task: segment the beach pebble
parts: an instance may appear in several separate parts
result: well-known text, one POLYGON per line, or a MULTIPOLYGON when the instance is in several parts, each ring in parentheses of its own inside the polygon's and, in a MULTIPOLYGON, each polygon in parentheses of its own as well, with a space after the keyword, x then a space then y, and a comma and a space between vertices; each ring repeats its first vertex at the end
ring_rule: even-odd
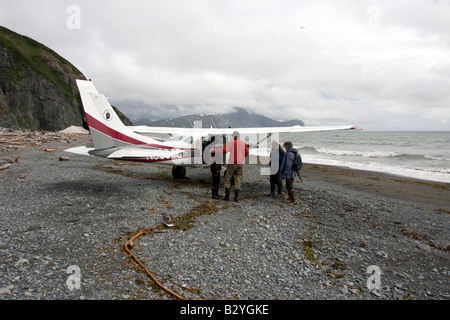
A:
MULTIPOLYGON (((2 185, 0 192, 2 215, 0 222, 0 299, 26 299, 55 300, 64 299, 111 300, 115 299, 170 300, 174 298, 166 292, 154 288, 153 282, 126 253, 123 247, 129 239, 145 228, 160 226, 137 238, 129 248, 165 286, 172 288, 189 299, 248 299, 253 300, 338 299, 450 299, 448 288, 448 254, 445 250, 450 238, 449 214, 436 213, 435 208, 450 209, 440 205, 396 198, 362 190, 352 183, 352 175, 339 175, 338 168, 327 176, 328 180, 335 176, 336 182, 315 179, 313 170, 308 178, 306 168, 303 183, 296 182, 295 189, 298 204, 293 206, 280 199, 265 196, 270 188, 267 177, 259 176, 259 166, 245 166, 243 185, 239 203, 211 199, 210 173, 208 169, 188 168, 188 179, 172 180, 170 167, 119 162, 73 154, 68 163, 55 164, 55 157, 69 157, 63 150, 69 147, 65 139, 61 142, 45 142, 41 145, 20 150, 20 161, 1 173, 2 185), (371 265, 380 269, 381 289, 367 289, 368 279, 379 275, 367 271, 371 265), (161 224, 162 213, 173 218, 174 227, 166 228, 161 224), (183 221, 192 219, 191 223, 177 223, 177 218, 183 221), (55 150, 43 153, 43 148, 55 150)), ((1 158, 17 158, 19 150, 2 153, 1 158)))

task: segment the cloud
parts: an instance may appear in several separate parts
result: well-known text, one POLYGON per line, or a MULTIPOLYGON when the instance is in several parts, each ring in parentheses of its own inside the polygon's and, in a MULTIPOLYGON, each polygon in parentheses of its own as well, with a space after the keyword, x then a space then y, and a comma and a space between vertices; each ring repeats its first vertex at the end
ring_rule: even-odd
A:
POLYGON ((80 11, 80 29, 69 29, 67 8, 74 3, 68 1, 46 0, 35 2, 17 0, 1 5, 0 24, 44 43, 73 63, 126 113, 136 116, 147 114, 154 118, 194 112, 228 112, 235 106, 244 107, 280 120, 301 119, 308 125, 354 123, 369 129, 448 129, 449 113, 450 60, 448 55, 450 44, 450 1, 407 0, 399 1, 377 0, 317 1, 306 3, 292 0, 272 1, 144 1, 76 1, 80 11))

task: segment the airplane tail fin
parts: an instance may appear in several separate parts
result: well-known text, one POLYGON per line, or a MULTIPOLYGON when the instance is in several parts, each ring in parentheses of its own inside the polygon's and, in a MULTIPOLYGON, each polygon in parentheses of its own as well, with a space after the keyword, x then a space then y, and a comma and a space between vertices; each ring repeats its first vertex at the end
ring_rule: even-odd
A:
POLYGON ((120 119, 104 95, 99 93, 91 81, 80 80, 76 80, 80 93, 88 124, 94 144, 96 150, 101 150, 115 148, 119 148, 124 146, 137 145, 152 147, 158 147, 158 141, 138 134, 125 126, 120 119))

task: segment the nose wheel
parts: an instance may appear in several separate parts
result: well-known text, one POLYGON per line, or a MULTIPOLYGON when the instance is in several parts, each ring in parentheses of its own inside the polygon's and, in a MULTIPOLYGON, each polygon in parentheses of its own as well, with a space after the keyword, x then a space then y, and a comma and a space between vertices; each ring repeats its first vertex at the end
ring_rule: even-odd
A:
POLYGON ((186 168, 184 167, 178 166, 174 166, 172 170, 172 175, 174 179, 184 179, 186 176, 186 168))

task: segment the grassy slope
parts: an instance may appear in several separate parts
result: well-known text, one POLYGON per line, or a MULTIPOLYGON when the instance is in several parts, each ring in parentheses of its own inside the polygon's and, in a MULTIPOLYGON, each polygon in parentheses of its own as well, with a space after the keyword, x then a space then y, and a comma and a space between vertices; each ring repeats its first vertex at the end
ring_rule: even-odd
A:
MULTIPOLYGON (((85 76, 74 66, 70 62, 63 58, 55 52, 42 44, 28 37, 20 35, 6 28, 0 26, 0 44, 8 49, 11 54, 13 55, 17 62, 15 66, 4 72, 11 83, 20 84, 26 75, 24 68, 27 64, 38 73, 65 92, 66 96, 71 99, 80 106, 80 113, 84 113, 82 106, 81 99, 77 92, 74 96, 70 85, 61 80, 59 72, 50 66, 49 59, 54 59, 58 61, 58 64, 69 66, 74 74, 78 74, 80 79, 85 79, 85 76)), ((119 116, 126 125, 132 125, 131 121, 121 112, 114 107, 119 116)))
POLYGON ((73 94, 69 85, 65 83, 60 79, 57 71, 49 66, 47 56, 50 55, 64 64, 70 66, 74 73, 83 74, 78 70, 69 62, 47 47, 32 39, 18 34, 6 28, 0 26, 0 41, 1 45, 9 49, 18 62, 24 62, 19 64, 7 71, 6 74, 12 82, 18 83, 23 79, 24 75, 21 65, 28 65, 36 71, 65 92, 67 96, 73 99, 78 99, 73 94))

